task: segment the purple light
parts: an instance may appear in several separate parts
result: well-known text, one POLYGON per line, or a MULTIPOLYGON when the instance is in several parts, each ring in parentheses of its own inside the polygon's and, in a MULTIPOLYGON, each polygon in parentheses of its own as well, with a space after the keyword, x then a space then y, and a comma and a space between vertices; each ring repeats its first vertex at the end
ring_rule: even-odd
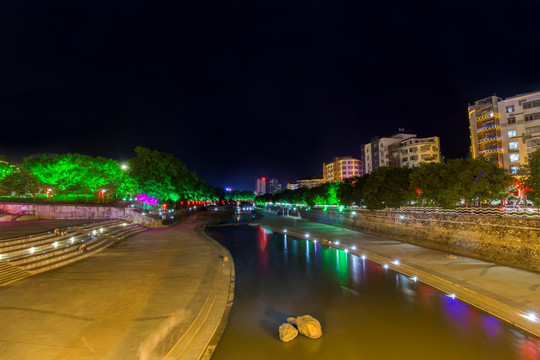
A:
POLYGON ((139 194, 137 198, 137 201, 144 203, 147 205, 151 206, 152 205, 157 205, 159 204, 159 200, 157 198, 149 196, 145 194, 139 194))

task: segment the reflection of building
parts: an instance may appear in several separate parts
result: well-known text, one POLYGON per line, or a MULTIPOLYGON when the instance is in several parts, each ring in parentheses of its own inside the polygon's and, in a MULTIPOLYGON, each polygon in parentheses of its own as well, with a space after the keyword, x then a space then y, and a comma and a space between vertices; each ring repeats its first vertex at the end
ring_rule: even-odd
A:
POLYGON ((271 193, 276 193, 280 191, 281 191, 281 185, 276 178, 271 178, 273 179, 269 180, 268 192, 271 193))
POLYGON ((362 176, 362 170, 361 161, 350 156, 344 157, 337 157, 333 159, 333 162, 327 164, 323 162, 323 182, 333 182, 343 180, 343 179, 355 176, 362 176))
POLYGON ((364 172, 367 174, 382 166, 396 166, 410 168, 417 166, 422 162, 441 162, 440 145, 439 137, 417 138, 415 134, 399 133, 390 137, 379 138, 375 136, 369 144, 364 145, 363 150, 363 156, 364 172))
POLYGON ((260 195, 262 195, 266 193, 266 177, 256 178, 255 194, 260 195))
POLYGON ((471 152, 474 159, 482 156, 514 174, 521 168, 528 164, 528 155, 540 147, 540 92, 535 92, 515 96, 505 99, 494 96, 479 100, 468 107, 470 126, 471 152))
POLYGON ((307 188, 311 188, 319 185, 323 183, 323 178, 319 176, 317 177, 312 177, 304 178, 297 180, 292 183, 288 183, 287 188, 287 189, 294 190, 304 187, 307 188))

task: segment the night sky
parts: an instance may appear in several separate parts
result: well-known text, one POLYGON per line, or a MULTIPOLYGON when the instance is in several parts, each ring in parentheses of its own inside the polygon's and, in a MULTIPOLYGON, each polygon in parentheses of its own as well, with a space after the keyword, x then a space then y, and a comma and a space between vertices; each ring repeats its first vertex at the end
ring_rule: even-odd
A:
POLYGON ((253 190, 255 176, 277 177, 283 184, 300 177, 322 175, 322 163, 343 155, 360 156, 361 145, 375 136, 390 136, 402 127, 423 136, 440 136, 443 156, 447 158, 465 157, 469 149, 467 104, 494 94, 503 97, 540 90, 540 1, 316 1, 176 1, 166 5, 155 1, 40 1, 4 0, 0 5, 0 153, 15 162, 32 153, 73 152, 110 157, 120 160, 131 158, 137 145, 175 154, 204 180, 214 185, 253 190))

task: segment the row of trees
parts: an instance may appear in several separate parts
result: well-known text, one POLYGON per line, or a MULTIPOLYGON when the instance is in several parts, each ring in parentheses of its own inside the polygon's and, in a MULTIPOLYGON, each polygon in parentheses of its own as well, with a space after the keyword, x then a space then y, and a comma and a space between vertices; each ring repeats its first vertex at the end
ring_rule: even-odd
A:
MULTIPOLYGON (((266 194, 255 198, 258 203, 278 202, 296 204, 317 205, 364 205, 371 209, 393 208, 413 203, 424 206, 438 206, 450 208, 462 203, 467 206, 505 199, 508 195, 508 190, 513 180, 504 170, 483 159, 454 159, 444 163, 423 163, 412 169, 408 169, 397 167, 381 167, 369 174, 359 177, 348 178, 341 182, 327 183, 310 189, 302 188, 293 191, 288 190, 275 194, 266 194)), ((538 160, 540 165, 540 156, 538 160)))
POLYGON ((222 189, 208 184, 196 176, 194 172, 189 171, 183 162, 178 159, 172 154, 155 151, 142 147, 135 148, 136 156, 124 164, 112 159, 79 154, 39 154, 26 157, 21 164, 10 164, 0 157, 0 195, 30 196, 34 198, 41 196, 60 198, 102 198, 115 199, 130 195, 146 194, 163 202, 175 203, 180 200, 203 200, 216 201, 220 199, 241 200, 248 199, 249 192, 241 192, 227 193, 222 189))

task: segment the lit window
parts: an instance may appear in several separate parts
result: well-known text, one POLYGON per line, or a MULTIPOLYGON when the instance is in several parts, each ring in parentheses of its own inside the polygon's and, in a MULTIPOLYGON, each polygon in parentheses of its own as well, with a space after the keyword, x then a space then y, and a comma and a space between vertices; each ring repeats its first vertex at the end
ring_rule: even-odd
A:
POLYGON ((510 161, 512 162, 519 161, 520 157, 519 158, 519 154, 510 154, 510 161))
POLYGON ((514 105, 510 105, 512 106, 507 106, 506 109, 507 113, 511 113, 514 112, 514 105))
POLYGON ((517 136, 517 130, 509 130, 508 133, 508 137, 513 137, 517 136))
POLYGON ((513 142, 509 143, 509 149, 517 149, 518 147, 518 142, 513 142))
POLYGON ((520 169, 520 167, 514 166, 512 166, 511 169, 511 174, 513 175, 518 174, 518 173, 520 169))

